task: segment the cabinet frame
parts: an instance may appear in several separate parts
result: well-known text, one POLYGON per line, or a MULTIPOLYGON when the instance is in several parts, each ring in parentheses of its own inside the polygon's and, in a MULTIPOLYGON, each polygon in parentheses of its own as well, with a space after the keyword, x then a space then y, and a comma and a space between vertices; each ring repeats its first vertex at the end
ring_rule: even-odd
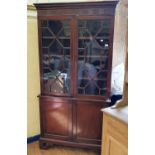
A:
MULTIPOLYGON (((40 103, 40 115, 41 129, 40 148, 46 149, 52 144, 58 144, 68 146, 78 147, 85 148, 90 148, 100 150, 101 146, 101 136, 97 135, 101 135, 102 127, 102 118, 97 125, 93 124, 94 125, 94 129, 92 129, 94 133, 91 137, 77 137, 77 121, 79 121, 79 127, 81 125, 80 121, 84 122, 83 121, 82 117, 90 115, 91 114, 87 111, 88 107, 85 111, 85 114, 81 115, 79 112, 77 115, 77 106, 79 106, 79 110, 90 105, 90 110, 94 106, 94 115, 93 117, 96 118, 102 117, 102 112, 99 110, 102 108, 108 107, 110 103, 106 102, 110 95, 110 91, 112 62, 114 25, 115 8, 118 1, 105 1, 101 2, 92 2, 70 3, 50 3, 34 4, 37 10, 38 16, 38 30, 39 38, 38 36, 39 48, 39 54, 40 76, 41 94, 39 95, 40 103), (105 96, 93 95, 79 95, 77 92, 77 75, 78 75, 77 71, 78 49, 78 33, 77 24, 78 20, 103 20, 105 19, 110 19, 111 22, 109 39, 110 43, 108 61, 107 88, 107 92, 105 96), (41 24, 41 20, 70 20, 70 30, 71 34, 70 39, 70 51, 72 64, 71 69, 72 78, 71 83, 71 89, 70 94, 64 94, 56 93, 52 94, 43 92, 43 81, 42 77, 43 73, 42 68, 42 45, 41 24), (45 116, 48 114, 42 109, 48 110, 48 106, 46 107, 42 107, 47 104, 51 107, 58 102, 61 102, 61 107, 64 111, 65 114, 65 103, 68 108, 68 113, 66 114, 69 127, 68 130, 69 130, 68 134, 64 135, 55 134, 51 132, 50 134, 46 132, 48 127, 49 129, 53 127, 45 123, 48 120, 53 119, 53 115, 45 121, 45 116), (101 131, 95 134, 95 130, 99 128, 101 131), (48 104, 44 102, 48 100, 48 104), (95 113, 95 109, 99 109, 97 110, 95 115, 95 113), (97 137, 99 138, 90 138, 92 137, 97 137)), ((87 124, 85 128, 81 126, 82 133, 91 123, 89 119, 87 124)), ((65 131, 59 130, 60 132, 65 133, 65 131)), ((59 113, 60 108, 57 112, 59 113)), ((83 133, 80 135, 84 135, 83 133)))

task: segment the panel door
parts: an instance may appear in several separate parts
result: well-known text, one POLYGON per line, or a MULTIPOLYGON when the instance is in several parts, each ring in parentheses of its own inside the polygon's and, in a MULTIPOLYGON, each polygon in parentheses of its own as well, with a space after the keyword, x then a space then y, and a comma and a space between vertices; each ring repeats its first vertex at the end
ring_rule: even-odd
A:
POLYGON ((42 135, 43 137, 52 138, 66 139, 70 139, 72 135, 72 105, 71 101, 58 98, 51 99, 50 97, 45 97, 47 98, 40 98, 40 100, 41 124, 42 135))
POLYGON ((82 142, 98 144, 101 144, 101 140, 102 126, 102 115, 101 108, 102 108, 106 105, 103 103, 91 102, 87 101, 87 102, 82 101, 78 101, 76 105, 76 123, 77 127, 76 132, 76 137, 77 141, 82 142))

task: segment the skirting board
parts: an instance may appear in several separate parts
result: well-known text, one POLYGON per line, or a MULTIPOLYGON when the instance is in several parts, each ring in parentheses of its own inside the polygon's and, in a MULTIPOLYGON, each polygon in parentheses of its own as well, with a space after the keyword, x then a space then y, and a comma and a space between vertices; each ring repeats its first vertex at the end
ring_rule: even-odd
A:
POLYGON ((37 141, 40 139, 40 135, 36 135, 32 137, 28 137, 27 140, 27 144, 37 141))

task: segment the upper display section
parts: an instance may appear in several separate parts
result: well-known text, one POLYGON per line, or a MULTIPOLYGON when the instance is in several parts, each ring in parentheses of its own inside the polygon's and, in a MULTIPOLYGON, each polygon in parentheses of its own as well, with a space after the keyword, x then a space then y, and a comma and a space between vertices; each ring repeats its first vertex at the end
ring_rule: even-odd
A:
POLYGON ((87 99, 89 95, 89 97, 93 99, 102 99, 109 97, 110 93, 112 60, 113 38, 114 26, 114 20, 115 8, 118 1, 104 1, 102 2, 62 3, 53 3, 35 4, 37 10, 38 20, 39 36, 40 66, 41 88, 41 95, 62 96, 71 96, 76 98, 87 99))

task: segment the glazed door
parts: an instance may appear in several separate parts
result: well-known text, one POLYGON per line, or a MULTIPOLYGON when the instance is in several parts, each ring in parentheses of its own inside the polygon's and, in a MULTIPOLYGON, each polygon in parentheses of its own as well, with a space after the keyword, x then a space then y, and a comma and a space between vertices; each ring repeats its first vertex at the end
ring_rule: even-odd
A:
POLYGON ((80 19, 77 21, 78 33, 78 40, 77 61, 77 95, 80 96, 90 97, 91 96, 97 97, 102 96, 102 97, 110 95, 109 94, 110 83, 107 81, 110 81, 111 67, 111 63, 112 55, 111 57, 112 49, 110 40, 111 34, 111 20, 110 18, 96 17, 94 18, 89 18, 91 19, 85 18, 80 19))
POLYGON ((42 19, 40 19, 40 35, 41 37, 40 42, 41 46, 40 47, 40 51, 42 51, 40 54, 41 82, 42 94, 51 95, 66 96, 70 96, 72 91, 71 78, 72 78, 71 71, 72 62, 71 57, 71 52, 72 48, 71 43, 71 21, 67 18, 59 19, 59 16, 58 18, 42 19))

